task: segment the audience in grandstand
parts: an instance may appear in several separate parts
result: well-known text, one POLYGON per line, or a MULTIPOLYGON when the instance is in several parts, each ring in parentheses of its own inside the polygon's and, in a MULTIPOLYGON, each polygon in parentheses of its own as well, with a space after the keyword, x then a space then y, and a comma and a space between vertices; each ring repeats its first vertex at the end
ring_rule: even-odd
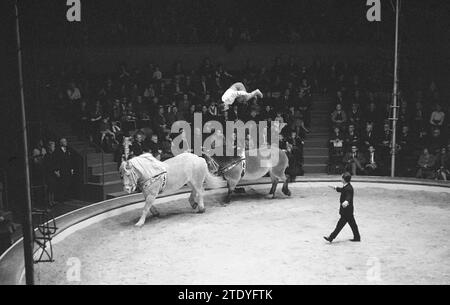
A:
MULTIPOLYGON (((229 71, 220 63, 214 63, 206 57, 197 70, 184 70, 182 61, 177 61, 171 71, 162 70, 155 62, 132 70, 122 63, 117 73, 103 76, 104 81, 98 82, 98 76, 66 72, 66 87, 54 87, 62 92, 53 94, 59 99, 59 104, 70 104, 75 113, 68 116, 77 134, 98 144, 106 152, 114 152, 119 157, 124 135, 133 139, 130 149, 132 157, 148 151, 163 160, 171 157, 172 134, 169 129, 176 120, 186 120, 192 124, 194 113, 200 113, 205 124, 208 120, 231 121, 277 121, 286 123, 280 145, 289 152, 290 160, 290 177, 303 174, 303 142, 310 132, 311 110, 315 108, 311 97, 313 93, 325 93, 336 98, 330 118, 329 159, 329 172, 337 173, 348 170, 354 174, 386 175, 390 166, 392 149, 397 151, 397 167, 399 175, 441 179, 448 179, 449 163, 448 132, 447 105, 440 100, 437 85, 433 83, 423 91, 411 92, 403 91, 399 98, 397 146, 392 146, 391 101, 384 93, 390 91, 383 79, 383 69, 371 62, 353 64, 334 62, 330 64, 317 60, 309 67, 296 61, 292 56, 285 64, 280 58, 276 58, 272 66, 256 68, 248 59, 242 71, 229 71), (225 111, 220 102, 220 97, 229 85, 236 80, 242 80, 249 90, 258 88, 264 92, 264 98, 234 105, 225 111)), ((53 148, 51 153, 43 156, 47 180, 59 198, 64 187, 56 189, 57 181, 68 180, 67 169, 63 179, 57 176, 58 170, 54 167, 56 155, 61 160, 61 148, 53 148)), ((248 145, 253 145, 254 139, 248 139, 248 145)))
POLYGON ((431 82, 429 88, 423 91, 416 88, 416 92, 402 92, 399 96, 399 102, 397 126, 397 142, 395 148, 392 144, 392 117, 393 113, 390 98, 384 98, 382 92, 387 91, 382 85, 367 84, 368 79, 361 80, 358 75, 354 76, 347 83, 346 79, 351 76, 348 71, 341 74, 332 66, 333 75, 341 75, 336 78, 334 85, 329 85, 329 94, 336 96, 335 103, 335 110, 331 113, 330 126, 333 132, 330 136, 329 155, 329 172, 341 171, 343 167, 355 174, 387 175, 391 160, 391 154, 394 148, 398 156, 396 164, 397 174, 403 176, 415 176, 423 178, 442 179, 447 179, 446 167, 439 164, 446 164, 448 154, 445 148, 449 143, 449 123, 446 119, 446 108, 442 107, 443 103, 439 99, 439 92, 435 82, 431 82), (343 157, 341 150, 341 138, 343 142, 343 157), (366 87, 362 86, 365 82, 366 87))

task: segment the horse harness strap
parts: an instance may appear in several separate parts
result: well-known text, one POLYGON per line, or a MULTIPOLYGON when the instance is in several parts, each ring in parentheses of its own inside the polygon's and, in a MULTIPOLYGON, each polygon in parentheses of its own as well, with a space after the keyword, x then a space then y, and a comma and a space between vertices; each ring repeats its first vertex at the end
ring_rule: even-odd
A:
POLYGON ((230 170, 242 162, 242 169, 241 176, 242 178, 245 174, 246 170, 246 160, 245 158, 242 158, 235 160, 226 166, 220 169, 218 172, 219 175, 223 175, 230 170))
POLYGON ((167 172, 165 171, 162 172, 148 179, 142 183, 142 190, 143 190, 148 186, 152 184, 156 181, 160 179, 162 179, 162 184, 160 188, 159 193, 161 193, 164 191, 167 181, 167 172))

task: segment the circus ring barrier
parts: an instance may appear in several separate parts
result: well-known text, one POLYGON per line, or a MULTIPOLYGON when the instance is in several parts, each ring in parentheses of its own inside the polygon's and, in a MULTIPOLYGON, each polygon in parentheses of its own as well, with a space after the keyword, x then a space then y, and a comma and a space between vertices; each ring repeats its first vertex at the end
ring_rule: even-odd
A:
MULTIPOLYGON (((247 194, 238 194, 230 206, 222 207, 216 203, 226 194, 224 189, 208 190, 205 198, 206 214, 194 214, 187 203, 188 189, 156 199, 156 206, 179 200, 186 206, 180 213, 164 217, 165 212, 170 214, 171 205, 162 211, 162 220, 148 219, 142 230, 152 230, 160 226, 168 230, 180 222, 200 227, 209 225, 202 223, 202 217, 208 216, 208 209, 217 226, 232 227, 249 225, 251 232, 219 232, 219 234, 229 234, 236 241, 223 241, 223 235, 216 238, 212 234, 211 241, 224 243, 225 247, 253 247, 239 242, 239 236, 249 236, 258 243, 254 245, 263 257, 273 251, 276 256, 275 261, 257 261, 264 274, 254 278, 239 278, 239 270, 252 273, 247 265, 258 260, 258 253, 248 253, 247 261, 234 265, 246 251, 232 252, 214 258, 215 262, 205 262, 216 266, 215 274, 221 274, 222 262, 231 260, 230 274, 202 281, 202 273, 198 272, 194 281, 188 277, 158 281, 158 277, 126 281, 121 279, 119 283, 204 284, 209 283, 240 284, 364 283, 368 281, 387 283, 450 283, 450 247, 448 241, 450 230, 450 183, 427 180, 378 177, 354 177, 356 216, 359 223, 363 241, 357 244, 346 241, 352 236, 347 227, 332 245, 324 243, 321 236, 331 232, 337 220, 338 194, 326 187, 340 183, 340 176, 325 176, 298 177, 296 182, 289 184, 294 195, 288 198, 282 195, 279 186, 277 199, 265 200, 270 181, 266 178, 256 181, 240 183, 246 187, 247 194), (397 278, 391 274, 402 274, 408 269, 417 275, 397 278), (356 251, 361 248, 357 261, 345 257, 356 251), (277 223, 286 223, 287 228, 276 228, 277 223), (215 198, 213 206, 208 206, 208 198, 215 198), (290 274, 281 277, 276 274, 284 271, 290 274), (295 264, 307 260, 308 266, 295 264), (234 214, 242 218, 234 223, 234 214), (272 245, 264 245, 267 236, 272 245), (322 269, 314 269, 311 265, 320 265, 322 269), (385 198, 400 196, 389 201, 385 198), (257 235, 260 230, 265 236, 257 235), (226 223, 220 223, 224 219, 228 219, 226 223), (292 245, 298 244, 292 249, 288 248, 292 245), (379 221, 383 222, 377 227, 379 221)), ((136 236, 150 238, 154 236, 134 227, 134 223, 140 215, 143 199, 139 193, 95 203, 56 218, 58 229, 53 239, 56 263, 36 263, 37 274, 45 280, 38 279, 37 283, 47 284, 46 269, 58 263, 58 255, 65 260, 59 262, 60 274, 65 273, 68 267, 66 253, 59 253, 59 245, 64 245, 65 241, 108 220, 115 220, 122 215, 127 215, 127 219, 118 224, 125 233, 120 232, 114 239, 126 245, 120 237, 129 238, 127 231, 132 230, 136 236)), ((0 258, 0 284, 24 284, 23 244, 20 238, 0 258)), ((126 274, 128 263, 133 271, 133 257, 128 255, 119 271, 126 274)), ((170 245, 170 239, 165 245, 174 251, 187 251, 179 240, 177 245, 170 245)), ((128 249, 129 245, 119 246, 129 254, 147 250, 145 243, 142 248, 128 249)), ((86 283, 118 283, 113 279, 108 277, 86 283)), ((84 240, 77 239, 82 244, 71 244, 72 248, 84 248, 84 240)), ((78 284, 67 282, 63 277, 55 284, 78 284)), ((105 236, 109 234, 108 228, 102 226, 105 236)), ((193 256, 200 253, 209 254, 194 249, 193 256)), ((105 258, 111 259, 110 253, 106 253, 105 258)), ((205 227, 206 232, 215 231, 205 227)))

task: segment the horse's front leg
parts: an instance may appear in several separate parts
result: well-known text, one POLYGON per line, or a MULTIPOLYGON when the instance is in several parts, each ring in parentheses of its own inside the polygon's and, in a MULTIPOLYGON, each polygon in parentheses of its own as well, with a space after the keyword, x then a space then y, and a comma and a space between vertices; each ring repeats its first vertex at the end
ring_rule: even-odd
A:
POLYGON ((153 203, 155 199, 155 197, 151 196, 147 196, 146 198, 146 202, 141 216, 139 220, 134 226, 141 227, 143 226, 148 215, 151 210, 151 212, 152 214, 156 216, 155 214, 159 215, 159 213, 153 205, 153 203))
POLYGON ((151 212, 153 216, 159 216, 159 212, 153 204, 155 200, 159 190, 160 185, 158 182, 157 184, 150 186, 148 190, 144 190, 145 197, 146 195, 144 210, 143 208, 142 214, 139 220, 135 225, 138 227, 142 227, 144 224, 149 212, 151 212))

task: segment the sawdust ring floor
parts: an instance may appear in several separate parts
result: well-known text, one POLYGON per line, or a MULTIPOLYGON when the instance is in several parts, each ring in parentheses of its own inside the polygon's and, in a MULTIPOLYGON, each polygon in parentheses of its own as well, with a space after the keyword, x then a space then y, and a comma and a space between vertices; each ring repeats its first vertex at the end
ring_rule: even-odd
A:
POLYGON ((41 284, 374 284, 450 284, 450 194, 446 189, 430 192, 424 187, 411 187, 401 190, 373 185, 355 185, 355 213, 362 237, 362 243, 352 243, 348 241, 352 236, 350 228, 346 226, 333 244, 328 244, 321 238, 332 231, 338 219, 338 194, 326 188, 326 183, 298 184, 291 186, 292 196, 288 198, 281 194, 274 200, 266 198, 267 185, 246 187, 247 193, 236 195, 232 204, 225 207, 220 205, 224 195, 223 190, 210 193, 205 197, 207 211, 203 214, 194 213, 185 198, 156 205, 162 215, 158 218, 149 218, 143 228, 139 229, 133 226, 140 214, 141 204, 137 204, 135 209, 100 221, 69 235, 54 246, 56 262, 36 265, 37 282, 41 284))

